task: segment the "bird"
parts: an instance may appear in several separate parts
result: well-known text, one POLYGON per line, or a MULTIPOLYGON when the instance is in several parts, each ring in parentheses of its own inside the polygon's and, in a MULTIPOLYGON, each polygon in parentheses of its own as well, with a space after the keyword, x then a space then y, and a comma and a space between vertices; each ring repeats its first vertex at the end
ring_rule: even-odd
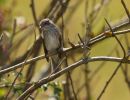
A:
POLYGON ((61 57, 59 51, 61 51, 63 47, 62 44, 62 35, 60 30, 53 21, 48 18, 44 18, 46 19, 41 20, 39 25, 40 27, 41 32, 41 36, 43 40, 43 44, 45 55, 50 54, 56 53, 57 54, 50 56, 52 57, 46 57, 47 61, 50 62, 51 67, 51 71, 53 74, 53 72, 55 73, 61 69, 58 67, 58 66, 60 62, 61 57))

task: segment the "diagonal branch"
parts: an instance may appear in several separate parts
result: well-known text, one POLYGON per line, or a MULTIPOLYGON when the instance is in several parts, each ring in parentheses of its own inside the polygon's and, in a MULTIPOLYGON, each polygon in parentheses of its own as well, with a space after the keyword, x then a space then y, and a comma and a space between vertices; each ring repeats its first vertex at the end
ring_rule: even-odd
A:
POLYGON ((31 0, 31 2, 30 6, 32 10, 33 17, 35 22, 35 24, 38 28, 39 24, 37 20, 35 9, 35 7, 34 0, 31 0))
MULTIPOLYGON (((45 55, 40 55, 42 56, 35 57, 31 59, 26 61, 26 63, 24 62, 19 63, 15 65, 2 70, 0 70, 0 75, 2 75, 9 72, 19 68, 24 64, 26 65, 32 63, 32 62, 40 60, 45 58, 45 56, 45 55)), ((74 50, 76 50, 80 48, 82 48, 83 44, 77 44, 73 47, 68 48, 64 48, 63 53, 68 53, 74 50)), ((107 38, 112 37, 113 36, 109 36, 109 37, 104 35, 104 36, 99 39, 91 41, 93 40, 91 39, 88 45, 90 46, 94 45, 94 44, 99 42, 107 38)), ((114 32, 115 35, 121 35, 119 34, 129 33, 130 31, 130 29, 129 29, 127 30, 126 30, 114 32)), ((46 56, 47 57, 54 55, 54 54, 49 55, 51 54, 47 55, 46 56)), ((37 39, 36 43, 38 41, 37 39)))
POLYGON ((121 48, 124 54, 123 58, 114 71, 108 80, 103 88, 103 89, 97 99, 98 100, 100 100, 103 95, 108 87, 110 83, 116 74, 118 70, 122 64, 124 59, 125 59, 126 55, 126 54, 125 50, 123 46, 119 40, 114 33, 110 25, 106 19, 105 20, 109 27, 112 33, 112 34, 117 41, 121 48))
POLYGON ((106 61, 117 62, 121 62, 122 61, 122 63, 126 63, 130 64, 130 60, 121 60, 123 59, 121 58, 111 57, 101 56, 99 57, 93 57, 89 58, 87 57, 76 62, 66 67, 60 71, 51 75, 51 76, 44 78, 40 80, 27 89, 19 98, 16 99, 18 100, 22 100, 28 96, 28 95, 33 93, 33 92, 44 84, 45 84, 57 78, 58 77, 59 77, 65 73, 76 68, 77 67, 83 64, 90 63, 88 62, 101 61, 106 61))
POLYGON ((127 8, 125 3, 124 0, 121 0, 121 2, 124 8, 127 15, 129 19, 130 22, 130 14, 128 8, 127 8))

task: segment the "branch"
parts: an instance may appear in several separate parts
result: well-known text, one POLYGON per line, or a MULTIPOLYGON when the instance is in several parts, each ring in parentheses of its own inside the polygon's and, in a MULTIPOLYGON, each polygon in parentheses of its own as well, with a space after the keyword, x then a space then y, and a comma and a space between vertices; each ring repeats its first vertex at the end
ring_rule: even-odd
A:
POLYGON ((114 71, 108 80, 103 88, 103 89, 97 99, 98 100, 100 100, 103 95, 108 87, 110 83, 116 74, 122 64, 123 60, 125 60, 126 56, 126 53, 124 48, 120 41, 113 32, 112 28, 106 19, 105 20, 110 29, 112 33, 112 34, 120 46, 122 50, 124 55, 123 54, 123 58, 114 71))
MULTIPOLYGON (((0 70, 0 75, 2 75, 9 72, 19 68, 24 64, 26 65, 32 63, 32 62, 40 60, 45 58, 45 55, 41 55, 41 56, 36 57, 26 61, 26 63, 24 62, 22 62, 13 66, 10 67, 2 70, 0 70)), ((76 50, 80 48, 82 48, 83 44, 77 44, 73 47, 68 48, 64 48, 63 53, 67 53, 71 51, 76 50)), ((94 44, 103 40, 107 38, 111 37, 113 36, 107 36, 105 35, 100 38, 95 40, 93 40, 93 37, 90 41, 89 46, 94 45, 94 44)), ((114 32, 115 35, 121 35, 119 34, 129 33, 130 31, 130 29, 129 29, 127 30, 126 30, 114 32)), ((46 57, 48 57, 53 55, 55 54, 49 54, 51 55, 46 55, 46 57)), ((36 42, 40 40, 38 38, 38 40, 36 42)))
POLYGON ((129 19, 130 22, 130 14, 128 8, 127 8, 125 3, 124 0, 121 0, 121 2, 124 8, 127 15, 129 19))
POLYGON ((72 86, 72 91, 74 95, 74 100, 78 100, 77 97, 76 93, 75 92, 73 81, 71 75, 71 74, 68 70, 68 76, 70 80, 71 88, 72 86))
POLYGON ((33 17, 35 22, 35 25, 38 27, 39 26, 36 15, 35 9, 34 0, 31 0, 31 2, 30 6, 32 10, 33 17))
POLYGON ((59 77, 65 73, 71 70, 72 70, 77 67, 83 64, 85 64, 89 62, 100 61, 106 61, 117 62, 121 62, 122 61, 122 63, 129 63, 130 65, 130 60, 121 60, 123 59, 121 58, 111 57, 101 56, 99 57, 95 57, 87 58, 89 57, 80 60, 72 64, 67 67, 66 67, 60 71, 51 75, 48 77, 42 79, 37 82, 28 88, 21 96, 16 99, 18 100, 22 100, 27 97, 27 96, 31 94, 37 89, 41 87, 42 85, 47 83, 57 78, 58 77, 59 77))
POLYGON ((17 79, 23 70, 24 69, 24 65, 26 62, 26 61, 31 54, 33 49, 32 47, 31 51, 27 54, 27 57, 24 62, 25 62, 22 66, 20 70, 16 76, 13 82, 12 83, 11 87, 9 88, 9 92, 8 90, 6 97, 5 95, 5 100, 8 100, 8 97, 11 91, 14 86, 17 79))
MULTIPOLYGON (((31 85, 35 83, 31 82, 33 83, 26 82, 22 82, 24 83, 20 83, 14 84, 14 87, 22 86, 27 85, 31 85)), ((0 90, 2 88, 8 88, 12 86, 12 84, 1 84, 0 86, 0 90)))

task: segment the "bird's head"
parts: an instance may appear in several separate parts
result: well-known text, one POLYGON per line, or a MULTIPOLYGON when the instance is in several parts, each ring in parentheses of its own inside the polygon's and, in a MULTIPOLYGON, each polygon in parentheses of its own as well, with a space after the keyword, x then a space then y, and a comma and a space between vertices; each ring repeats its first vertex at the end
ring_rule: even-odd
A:
POLYGON ((46 19, 41 20, 39 25, 40 27, 40 29, 42 29, 47 26, 50 25, 54 24, 53 23, 50 19, 46 18, 46 19))

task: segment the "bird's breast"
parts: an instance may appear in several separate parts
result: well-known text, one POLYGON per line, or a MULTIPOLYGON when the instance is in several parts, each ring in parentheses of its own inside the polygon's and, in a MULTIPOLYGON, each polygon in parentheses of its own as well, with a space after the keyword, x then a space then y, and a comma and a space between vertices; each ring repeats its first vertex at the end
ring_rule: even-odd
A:
POLYGON ((44 37, 46 49, 51 52, 52 51, 53 51, 59 48, 60 44, 59 38, 55 32, 49 31, 48 32, 47 31, 45 35, 44 33, 45 36, 44 37))

